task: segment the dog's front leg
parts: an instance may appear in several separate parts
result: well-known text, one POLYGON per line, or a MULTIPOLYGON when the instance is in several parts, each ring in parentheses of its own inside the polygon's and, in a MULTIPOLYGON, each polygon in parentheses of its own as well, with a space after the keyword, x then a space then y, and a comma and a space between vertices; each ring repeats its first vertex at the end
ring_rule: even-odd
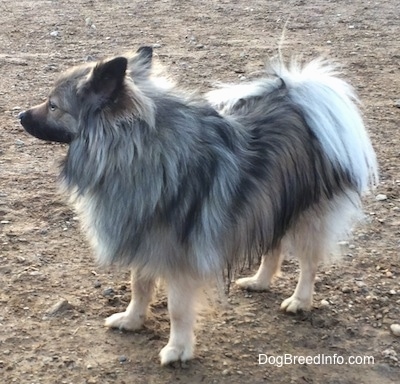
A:
POLYGON ((179 280, 172 280, 168 281, 168 306, 170 317, 171 326, 170 331, 170 338, 168 344, 161 350, 160 355, 161 364, 166 365, 175 361, 186 361, 193 358, 195 341, 194 330, 196 315, 196 301, 201 284, 199 280, 194 279, 189 276, 176 278, 179 280))
POLYGON ((155 284, 155 280, 151 278, 145 278, 132 271, 131 276, 131 300, 125 312, 118 313, 114 314, 106 319, 105 324, 108 327, 134 331, 141 328, 147 316, 147 312, 153 293, 155 284))

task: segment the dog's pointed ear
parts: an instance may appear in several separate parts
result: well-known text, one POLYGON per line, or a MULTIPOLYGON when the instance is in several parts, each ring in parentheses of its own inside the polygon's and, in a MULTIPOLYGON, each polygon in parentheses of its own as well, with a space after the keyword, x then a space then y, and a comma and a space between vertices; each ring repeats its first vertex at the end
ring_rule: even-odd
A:
POLYGON ((122 89, 128 64, 127 58, 123 57, 117 57, 110 60, 100 62, 94 67, 89 81, 90 83, 89 87, 93 93, 97 96, 99 104, 103 104, 110 100, 114 100, 122 89))
POLYGON ((146 79, 149 75, 152 68, 153 48, 148 46, 143 46, 138 49, 134 55, 130 57, 129 64, 129 70, 133 80, 146 79))
POLYGON ((139 48, 136 53, 141 60, 142 60, 143 64, 147 63, 149 66, 150 67, 151 67, 153 54, 153 48, 149 46, 143 46, 139 48))

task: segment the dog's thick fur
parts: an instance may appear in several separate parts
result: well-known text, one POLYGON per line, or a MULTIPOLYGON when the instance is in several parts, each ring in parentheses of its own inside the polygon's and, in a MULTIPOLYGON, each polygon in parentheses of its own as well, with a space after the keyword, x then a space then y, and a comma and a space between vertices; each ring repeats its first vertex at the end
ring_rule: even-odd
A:
POLYGON ((112 316, 105 321, 107 326, 133 330, 142 326, 157 277, 167 281, 171 329, 170 340, 160 353, 162 364, 193 358, 194 348, 195 301, 199 290, 226 267, 230 268, 243 258, 265 255, 256 276, 239 280, 237 284, 250 289, 266 289, 279 265, 282 244, 287 238, 299 258, 301 269, 300 279, 293 295, 282 303, 282 309, 293 312, 311 307, 314 280, 318 261, 332 251, 338 239, 349 232, 352 224, 361 212, 361 195, 377 181, 376 159, 356 105, 356 99, 350 87, 334 75, 328 63, 315 61, 303 67, 293 65, 289 70, 281 62, 276 63, 271 75, 251 83, 225 87, 210 93, 205 99, 188 97, 161 79, 152 75, 152 48, 142 47, 134 56, 118 57, 73 68, 60 76, 46 102, 20 114, 21 123, 28 132, 41 139, 69 143, 69 151, 62 165, 61 182, 80 215, 84 228, 100 262, 124 265, 132 269, 132 300, 126 311, 112 316))

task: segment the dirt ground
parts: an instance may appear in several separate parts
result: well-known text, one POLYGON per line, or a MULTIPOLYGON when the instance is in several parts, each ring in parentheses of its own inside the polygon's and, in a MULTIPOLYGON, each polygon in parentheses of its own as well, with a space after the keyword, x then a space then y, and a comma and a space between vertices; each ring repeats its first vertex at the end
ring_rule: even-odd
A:
POLYGON ((208 1, 37 0, 16 2, 0 1, 0 372, 0 383, 58 384, 147 383, 323 383, 335 384, 362 383, 400 383, 400 339, 391 333, 389 325, 400 322, 400 123, 400 9, 398 0, 366 1, 292 1, 260 0, 208 1), (193 361, 182 366, 160 368, 157 354, 167 341, 169 328, 165 296, 161 293, 154 301, 151 317, 142 331, 134 333, 112 332, 103 326, 104 317, 125 308, 130 298, 129 275, 123 271, 98 267, 81 233, 74 213, 57 192, 58 163, 66 151, 66 146, 41 142, 27 135, 20 126, 16 117, 21 110, 42 100, 58 73, 76 63, 136 49, 142 44, 153 45, 158 59, 184 88, 206 91, 214 80, 235 81, 257 75, 267 57, 273 55, 288 19, 284 51, 285 55, 300 54, 307 59, 323 54, 344 64, 344 75, 356 88, 363 103, 362 109, 380 162, 381 182, 374 195, 364 201, 368 220, 355 231, 354 238, 345 245, 341 264, 321 266, 312 313, 293 316, 279 312, 279 304, 293 292, 298 274, 296 261, 285 262, 282 275, 268 292, 250 294, 232 287, 227 304, 202 318, 197 333, 197 354, 193 361), (259 353, 276 356, 340 356, 344 364, 314 364, 258 365, 259 353), (346 365, 348 356, 373 356, 374 364, 346 365), (69 302, 63 308, 53 308, 63 300, 69 302))

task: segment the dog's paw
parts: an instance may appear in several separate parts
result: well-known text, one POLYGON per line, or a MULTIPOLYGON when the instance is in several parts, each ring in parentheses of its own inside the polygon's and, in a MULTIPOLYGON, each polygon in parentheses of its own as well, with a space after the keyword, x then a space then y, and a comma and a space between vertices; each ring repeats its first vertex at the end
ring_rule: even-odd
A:
POLYGON ((193 346, 187 345, 173 345, 167 344, 159 353, 161 364, 164 366, 174 362, 179 361, 185 362, 193 358, 193 346))
POLYGON ((268 289, 270 285, 268 282, 259 280, 257 277, 253 276, 251 277, 247 277, 236 280, 236 283, 240 288, 245 289, 251 291, 263 291, 268 290, 268 289))
POLYGON ((112 315, 105 320, 105 326, 112 328, 116 328, 122 330, 134 331, 142 328, 145 318, 138 316, 131 316, 133 315, 126 312, 117 313, 112 315))
POLYGON ((302 311, 308 311, 311 309, 312 303, 312 299, 307 299, 307 300, 299 298, 294 295, 292 295, 292 296, 282 302, 281 306, 281 310, 292 313, 296 313, 302 311))

